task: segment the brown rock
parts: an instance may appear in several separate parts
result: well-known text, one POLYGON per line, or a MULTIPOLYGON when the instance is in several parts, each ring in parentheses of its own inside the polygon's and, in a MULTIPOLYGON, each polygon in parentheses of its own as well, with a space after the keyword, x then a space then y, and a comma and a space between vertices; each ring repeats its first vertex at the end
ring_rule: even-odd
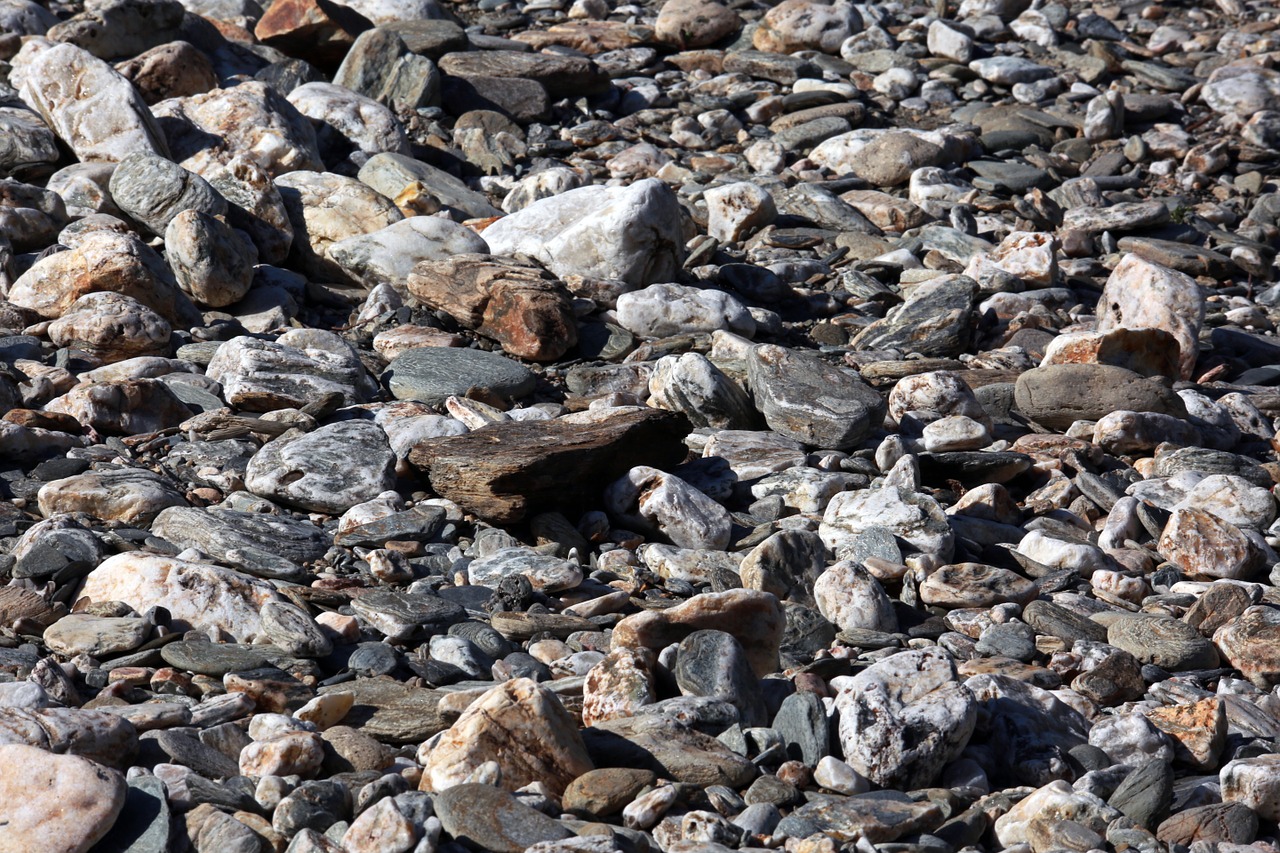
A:
POLYGON ((778 649, 785 624, 782 608, 776 597, 769 593, 756 590, 735 589, 720 593, 708 593, 697 595, 678 605, 663 610, 647 611, 624 618, 615 626, 612 636, 613 649, 639 647, 657 650, 680 641, 697 630, 719 630, 733 635, 741 644, 756 675, 762 677, 777 671, 779 666, 778 649))
POLYGON ((1216 630, 1236 618, 1254 602, 1248 591, 1239 585, 1231 584, 1214 584, 1202 594, 1183 616, 1183 620, 1197 629, 1203 636, 1211 637, 1216 630))
POLYGON ((1146 328, 1136 329, 1116 328, 1106 332, 1086 332, 1061 335, 1051 340, 1040 366, 1055 364, 1106 364, 1124 368, 1144 376, 1177 376, 1179 371, 1180 346, 1177 339, 1170 333, 1162 329, 1146 328))
POLYGON ((182 97, 207 92, 217 87, 218 80, 208 56, 186 41, 175 41, 155 47, 129 60, 117 64, 116 70, 133 83, 146 103, 150 105, 171 97, 182 97))
POLYGON ((502 785, 511 791, 535 781, 541 782, 558 796, 572 780, 593 768, 575 721, 552 691, 526 678, 519 678, 499 684, 474 701, 433 747, 419 758, 424 767, 420 789, 439 791, 462 783, 486 761, 495 760, 501 768, 502 785))
POLYGON ((445 311, 462 325, 496 341, 510 354, 536 361, 555 361, 577 343, 577 333, 568 290, 552 276, 534 265, 494 259, 484 255, 461 254, 442 261, 425 261, 418 264, 405 282, 410 293, 431 308, 445 311))
POLYGON ((264 43, 281 51, 322 66, 336 66, 344 57, 360 33, 373 27, 373 23, 349 7, 325 0, 279 0, 271 4, 254 29, 254 35, 264 43))
POLYGON ((643 789, 655 783, 658 777, 653 771, 645 769, 603 768, 590 771, 580 776, 568 785, 562 798, 562 805, 565 811, 599 817, 604 817, 615 814, 634 800, 643 789))
POLYGON ((1198 337, 1205 311, 1205 298, 1196 282, 1188 275, 1158 265, 1133 254, 1128 254, 1117 265, 1108 279, 1098 304, 1098 330, 1104 332, 1117 327, 1163 329, 1175 337, 1180 345, 1179 377, 1185 379, 1191 377, 1199 352, 1198 337))
POLYGON ((464 435, 428 439, 409 450, 409 462, 428 473, 433 490, 485 519, 496 523, 514 523, 531 511, 580 510, 598 501, 601 488, 640 464, 669 467, 682 461, 687 451, 682 441, 689 428, 685 418, 671 413, 639 408, 615 412, 596 420, 558 420, 498 423, 464 435), (500 444, 504 453, 492 452, 500 444))
POLYGON ((191 411, 174 394, 164 382, 154 379, 137 379, 120 382, 80 386, 49 403, 46 408, 50 412, 66 414, 76 418, 78 422, 101 433, 113 435, 137 435, 177 426, 191 416, 191 411))
POLYGON ((1176 758, 1199 771, 1211 772, 1217 769, 1219 760, 1227 734, 1227 718, 1225 706, 1220 699, 1213 697, 1196 702, 1158 708, 1146 714, 1148 721, 1173 739, 1176 758))
POLYGON ((651 770, 661 777, 698 786, 725 785, 734 788, 743 788, 758 774, 755 765, 713 737, 691 729, 668 717, 653 715, 609 720, 583 730, 583 739, 593 760, 602 767, 622 767, 651 770))
POLYGON ((1177 395, 1166 385, 1123 368, 1107 365, 1061 364, 1029 370, 1018 376, 1015 388, 1015 400, 1018 410, 1032 420, 1052 429, 1067 429, 1076 420, 1096 421, 1115 411, 1151 412, 1186 417, 1185 406, 1177 395))

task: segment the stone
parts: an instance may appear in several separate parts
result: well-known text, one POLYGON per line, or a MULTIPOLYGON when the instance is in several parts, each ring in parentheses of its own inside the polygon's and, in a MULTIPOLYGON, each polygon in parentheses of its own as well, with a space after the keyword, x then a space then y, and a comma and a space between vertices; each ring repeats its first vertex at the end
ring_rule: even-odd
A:
POLYGON ((72 303, 64 314, 50 324, 48 331, 49 339, 59 346, 77 348, 97 358, 105 364, 148 355, 164 355, 168 353, 172 326, 162 316, 131 297, 109 291, 85 294, 72 303))
POLYGON ((384 798, 362 813, 354 820, 343 836, 342 843, 345 849, 362 853, 381 851, 388 853, 406 853, 413 848, 417 841, 417 833, 413 824, 396 806, 393 798, 384 798))
POLYGON ((441 405, 449 396, 464 396, 473 389, 509 398, 526 396, 532 389, 535 377, 528 369, 500 355, 473 350, 433 347, 410 349, 393 361, 384 374, 385 381, 397 399, 414 400, 432 405, 441 405))
POLYGON ((883 319, 873 321, 862 330, 852 342, 855 349, 879 349, 896 348, 930 357, 951 357, 965 350, 970 340, 977 290, 975 282, 966 277, 943 276, 916 286, 905 303, 890 310, 883 319))
POLYGON ((323 758, 322 740, 318 734, 311 732, 288 732, 268 740, 251 743, 241 751, 239 758, 239 770, 241 775, 252 777, 297 775, 306 778, 314 776, 320 769, 323 758))
POLYGON ((1040 366, 1071 363, 1084 364, 1105 364, 1121 367, 1147 377, 1174 376, 1180 373, 1181 348, 1176 338, 1162 329, 1136 329, 1114 328, 1106 332, 1064 333, 1053 338, 1046 347, 1040 366))
POLYGON ((651 655, 647 650, 623 647, 612 650, 587 673, 583 688, 582 718, 584 725, 591 726, 604 720, 634 715, 642 706, 654 703, 657 699, 651 655))
POLYGON ((339 514, 364 501, 371 499, 394 485, 394 457, 382 428, 369 421, 346 421, 329 425, 291 439, 285 435, 269 443, 250 460, 245 477, 246 488, 257 494, 308 510, 339 514))
POLYGON ((469 783, 456 785, 440 793, 434 800, 435 810, 445 831, 455 838, 465 839, 477 847, 497 853, 520 853, 541 842, 556 841, 572 837, 573 833, 559 822, 522 803, 512 795, 489 785, 469 783))
POLYGON ((1280 809, 1277 805, 1277 762, 1272 756, 1262 755, 1256 757, 1237 759, 1226 764, 1221 770, 1219 775, 1222 788, 1223 803, 1241 803, 1249 807, 1263 820, 1273 821, 1280 817, 1280 809))
POLYGON ((327 252, 332 245, 350 237, 375 232, 404 218, 392 201, 356 179, 333 173, 294 171, 278 176, 275 181, 295 233, 293 248, 303 270, 319 280, 346 280, 350 275, 338 264, 329 258, 327 252))
POLYGON ((768 11, 752 38, 752 44, 757 50, 775 53, 787 54, 802 50, 816 50, 828 53, 837 53, 845 39, 862 29, 863 21, 854 4, 842 2, 825 4, 804 0, 785 0, 768 11))
POLYGON ((708 697, 725 701, 738 709, 740 723, 745 726, 759 726, 767 722, 766 713, 759 691, 759 684, 741 646, 733 636, 722 631, 704 630, 693 632, 680 642, 674 673, 677 684, 683 695, 708 697))
POLYGON ((1275 637, 1280 635, 1280 619, 1275 618, 1270 608, 1253 606, 1217 629, 1213 635, 1213 643, 1221 652, 1226 661, 1240 670, 1241 674, 1255 684, 1268 690, 1273 684, 1280 683, 1280 666, 1275 654, 1275 637))
POLYGON ((1213 645, 1199 634, 1194 628, 1181 621, 1144 614, 1123 614, 1108 625, 1108 643, 1131 653, 1141 662, 1154 664, 1170 671, 1212 668, 1218 664, 1218 654, 1213 645))
POLYGON ((256 247, 249 237, 205 212, 187 209, 173 217, 164 231, 166 256, 178 284, 197 304, 216 308, 229 306, 239 301, 249 292, 254 280, 254 267, 259 259, 256 247))
POLYGON ((122 159, 111 174, 109 187, 112 199, 124 212, 155 234, 163 237, 170 222, 182 211, 193 210, 213 216, 224 215, 227 210, 226 200, 203 178, 157 154, 137 152, 122 159))
POLYGON ((1181 350, 1179 361, 1180 377, 1185 379, 1191 376, 1199 352, 1198 337, 1204 314, 1204 297, 1196 283, 1187 275, 1160 266, 1133 254, 1127 254, 1113 271, 1104 289, 1100 304, 1107 306, 1099 315, 1098 330, 1104 332, 1116 328, 1156 328, 1169 332, 1178 340, 1181 350))
POLYGON ((943 766, 958 757, 974 731, 978 710, 972 694, 956 680, 954 664, 941 649, 901 652, 877 663, 855 676, 837 695, 836 704, 840 712, 840 736, 847 762, 859 773, 878 785, 908 789, 926 787, 938 776, 943 766))
POLYGON ((465 612, 461 606, 435 595, 423 593, 408 593, 385 587, 369 592, 353 601, 352 608, 355 614, 394 641, 406 640, 421 631, 433 632, 462 620, 465 612))
POLYGON ((818 447, 846 450, 855 446, 885 418, 886 406, 880 395, 852 371, 834 366, 812 356, 777 346, 767 344, 753 348, 747 358, 747 377, 758 406, 770 428, 781 435, 818 447))
POLYGON ((484 240, 469 229, 438 217, 413 216, 371 233, 348 237, 330 244, 326 250, 327 257, 340 266, 353 278, 369 288, 383 284, 405 288, 405 279, 413 274, 420 263, 426 261, 444 261, 460 254, 487 252, 488 247, 484 240))
MULTIPOLYGON (((433 105, 439 102, 441 82, 440 75, 432 59, 410 50, 401 34, 391 26, 380 26, 362 33, 357 37, 334 76, 333 83, 384 104, 397 113, 433 105)), ((466 36, 456 24, 441 20, 433 23, 441 25, 445 46, 465 47, 466 36)), ((426 23, 409 21, 404 24, 426 23)), ((439 52, 429 51, 438 58, 439 52)))
POLYGON ((936 606, 950 608, 973 607, 987 607, 1005 603, 1027 604, 1037 596, 1038 591, 1033 582, 1008 570, 976 563, 961 563, 943 567, 928 575, 919 586, 921 601, 936 606))
POLYGON ((722 630, 734 636, 742 645, 756 675, 762 678, 778 669, 777 651, 784 625, 782 608, 774 595, 761 591, 740 589, 697 595, 666 610, 643 612, 626 617, 615 626, 611 643, 612 648, 641 648, 660 649, 673 642, 677 642, 696 630, 722 630))
POLYGON ((925 801, 917 803, 904 798, 856 796, 819 800, 802 806, 783 819, 774 830, 774 834, 803 839, 816 835, 827 837, 838 843, 851 842, 861 837, 873 844, 885 844, 941 825, 942 811, 936 803, 925 801))
POLYGON ((618 813, 646 788, 656 783, 657 776, 652 770, 619 768, 601 768, 586 772, 568 784, 564 792, 562 802, 565 810, 571 813, 589 815, 595 817, 607 817, 618 813))
POLYGON ((739 15, 715 0, 668 0, 662 5, 654 25, 654 35, 657 40, 679 50, 685 50, 710 46, 736 33, 743 25, 739 15))
POLYGON ((1 788, 7 789, 0 801, 0 822, 5 828, 0 844, 0 850, 19 852, 38 848, 71 851, 87 850, 107 834, 125 807, 127 786, 121 774, 78 755, 57 755, 35 747, 16 743, 0 745, 1 788))
POLYGON ((749 336, 755 333, 756 325, 748 310, 738 299, 723 291, 698 288, 672 283, 652 284, 640 290, 619 294, 617 301, 618 322, 622 327, 636 335, 659 338, 679 334, 725 330, 749 336))
POLYGON ((405 215, 432 214, 444 209, 458 212, 465 218, 484 218, 501 215, 502 211, 491 205, 484 195, 473 190, 456 177, 427 163, 396 153, 382 153, 372 156, 358 171, 359 180, 396 203, 405 215))
POLYGON ((239 642, 252 642, 265 637, 260 610, 268 602, 281 600, 269 583, 222 567, 155 555, 132 552, 109 557, 86 576, 78 596, 91 602, 124 601, 138 613, 155 606, 167 608, 174 626, 180 629, 217 630, 239 642))
POLYGON ((44 642, 51 650, 68 657, 80 654, 101 658, 132 651, 142 645, 152 628, 144 619, 128 617, 102 617, 85 614, 69 614, 46 628, 43 636, 44 642))
POLYGON ((142 152, 166 156, 169 152, 155 119, 134 87, 108 64, 82 48, 69 44, 59 44, 40 51, 26 65, 20 95, 81 161, 120 161, 130 154, 142 152))
POLYGON ((722 506, 678 477, 647 466, 637 466, 605 488, 604 503, 608 510, 629 526, 645 530, 680 547, 723 550, 729 544, 731 519, 722 506))
POLYGON ((711 188, 704 193, 708 212, 708 235, 722 242, 738 242, 753 232, 772 223, 778 213, 773 199, 767 190, 749 182, 739 182, 711 188))
POLYGON ((1258 835, 1258 815, 1244 803, 1232 802, 1207 805, 1191 808, 1173 815, 1160 824, 1156 831, 1157 838, 1164 843, 1178 843, 1188 845, 1194 841, 1221 842, 1248 844, 1258 835))
POLYGON ((645 179, 625 188, 585 187, 538 201, 486 228, 483 235, 493 254, 525 254, 538 260, 559 278, 572 275, 621 280, 637 287, 672 280, 683 259, 683 241, 679 232, 680 212, 674 193, 656 179, 645 179))
POLYGON ((898 487, 887 487, 882 489, 843 492, 833 497, 825 510, 818 532, 824 543, 840 557, 844 550, 853 546, 857 537, 868 529, 874 527, 884 528, 923 553, 932 554, 945 561, 949 559, 954 550, 954 536, 945 515, 935 500, 927 495, 898 487))
POLYGON ((153 47, 117 64, 116 70, 133 84, 145 102, 150 106, 169 98, 202 94, 217 87, 218 80, 211 61, 206 54, 187 41, 175 40, 153 47))
POLYGON ((701 787, 720 785, 736 788, 745 787, 758 774, 751 762, 715 738, 697 731, 665 715, 650 714, 641 716, 623 717, 602 721, 583 731, 583 738, 592 759, 600 767, 624 767, 650 770, 664 778, 701 787))
POLYGON ((1073 821, 1097 832, 1103 832, 1110 821, 1121 816, 1120 812, 1092 794, 1073 791, 1068 783, 1058 780, 1041 787, 1022 800, 994 823, 996 838, 1006 846, 1028 841, 1035 832, 1035 823, 1051 821, 1073 821))
POLYGON ((47 517, 62 513, 81 512, 96 518, 134 524, 147 524, 166 508, 187 505, 184 495, 166 478, 147 470, 122 468, 117 470, 91 471, 46 483, 40 488, 37 498, 41 513, 47 517))
POLYGON ((695 427, 706 426, 729 429, 750 429, 758 419, 750 397, 740 385, 722 371, 710 360, 698 353, 686 353, 679 356, 666 356, 658 361, 649 380, 650 406, 683 413, 695 427))
POLYGON ((234 338, 221 344, 207 365, 206 374, 222 384, 225 401, 241 410, 254 411, 271 411, 283 408, 298 408, 326 394, 338 393, 345 404, 356 404, 371 396, 375 386, 351 346, 335 334, 318 330, 290 330, 272 342, 244 336, 234 338))
POLYGON ((574 97, 599 93, 608 88, 608 78, 592 60, 586 57, 508 50, 487 50, 483 51, 456 51, 443 56, 440 61, 440 68, 446 75, 467 79, 480 77, 525 79, 539 83, 552 97, 574 97))
POLYGON ((1158 546, 1164 556, 1187 576, 1199 579, 1225 578, 1249 580, 1264 566, 1264 555, 1256 544, 1236 525, 1201 510, 1180 508, 1172 514, 1161 535, 1158 546))
POLYGON ((561 357, 578 342, 578 329, 573 317, 569 291, 548 274, 533 265, 499 261, 489 257, 458 251, 444 257, 417 262, 403 282, 410 294, 429 307, 444 311, 460 323, 499 343, 508 354, 535 361, 552 361, 561 357))
POLYGON ((897 633, 898 621, 890 600, 879 582, 860 564, 849 560, 841 560, 823 571, 812 585, 813 593, 819 612, 841 630, 864 629, 889 633, 897 633))
POLYGON ((1166 385, 1124 369, 1108 365, 1058 364, 1026 371, 1018 377, 1015 389, 1015 400, 1019 411, 1032 420, 1054 429, 1065 429, 1078 420, 1098 420, 1115 411, 1152 412, 1177 416, 1186 411, 1184 404, 1166 385))
POLYGON ((1176 758, 1198 770, 1209 771, 1216 769, 1227 735, 1227 722, 1225 704, 1218 698, 1208 698, 1196 702, 1160 707, 1146 713, 1147 720, 1172 739, 1176 758))

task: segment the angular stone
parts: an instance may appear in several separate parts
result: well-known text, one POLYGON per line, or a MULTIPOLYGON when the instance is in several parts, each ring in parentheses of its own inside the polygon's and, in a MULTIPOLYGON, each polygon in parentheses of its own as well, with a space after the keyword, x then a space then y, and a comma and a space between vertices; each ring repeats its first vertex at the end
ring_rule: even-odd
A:
POLYGON ((573 833, 561 823, 522 803, 511 794, 489 785, 469 783, 456 785, 440 793, 434 800, 436 813, 445 831, 455 838, 464 839, 480 849, 503 853, 520 853, 542 842, 553 842, 573 837, 573 833))
POLYGON ((339 393, 347 405, 363 402, 374 390, 373 383, 350 345, 334 334, 317 330, 293 330, 282 335, 274 342, 239 336, 220 345, 206 368, 207 375, 222 384, 224 396, 228 403, 241 410, 262 411, 300 407, 329 393, 339 393))
POLYGON ((167 507, 186 506, 185 497, 168 479, 145 469, 119 469, 100 471, 91 471, 46 483, 37 494, 41 513, 48 517, 60 513, 82 512, 96 518, 146 525, 167 507))
POLYGON ((1185 405, 1166 385, 1124 369, 1107 365, 1060 364, 1034 369, 1021 374, 1016 383, 1015 398, 1018 409, 1030 419, 1051 428, 1064 430, 1077 420, 1098 420, 1114 411, 1151 412, 1181 416, 1185 413, 1185 405))
POLYGON ((728 546, 731 530, 731 520, 727 511, 708 496, 677 477, 648 466, 637 466, 607 487, 604 494, 605 507, 625 524, 653 534, 684 548, 706 548, 722 550, 728 546))
POLYGON ((929 801, 913 802, 904 797, 849 796, 822 800, 801 806, 781 821, 774 833, 796 838, 807 838, 814 835, 825 836, 842 843, 864 838, 873 844, 883 844, 937 827, 943 822, 943 813, 937 804, 929 801))
POLYGON ((61 317, 51 323, 48 330, 50 340, 59 346, 74 347, 90 354, 107 364, 147 355, 168 355, 172 327, 162 316, 131 297, 111 292, 87 293, 75 301, 61 317))
POLYGON ((1134 254, 1127 254, 1112 272, 1098 304, 1105 307, 1099 313, 1098 330, 1103 332, 1116 328, 1156 328, 1169 332, 1178 340, 1181 350, 1179 362, 1180 378, 1190 378, 1199 354, 1198 337, 1204 314, 1205 299, 1199 287, 1191 277, 1148 261, 1134 254))
POLYGON ((847 450, 855 446, 884 419, 887 405, 879 393, 864 383, 855 372, 834 366, 807 354, 772 345, 762 345, 752 349, 747 359, 748 381, 768 425, 774 432, 816 447, 847 450))

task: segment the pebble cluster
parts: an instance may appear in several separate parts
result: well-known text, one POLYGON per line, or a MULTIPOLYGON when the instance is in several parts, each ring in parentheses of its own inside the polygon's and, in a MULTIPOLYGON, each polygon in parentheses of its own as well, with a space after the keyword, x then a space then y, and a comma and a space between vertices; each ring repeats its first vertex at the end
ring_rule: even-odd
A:
POLYGON ((1274 852, 1280 848, 1280 523, 1277 519, 1280 318, 1280 9, 1268 0, 1039 1, 603 0, 0 0, 0 852, 182 853, 709 853, 1274 852))

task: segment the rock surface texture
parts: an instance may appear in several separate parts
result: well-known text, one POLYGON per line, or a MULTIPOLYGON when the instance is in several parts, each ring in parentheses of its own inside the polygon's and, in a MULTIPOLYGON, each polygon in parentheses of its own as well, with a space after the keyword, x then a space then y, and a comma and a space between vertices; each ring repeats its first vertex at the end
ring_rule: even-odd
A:
POLYGON ((0 853, 998 853, 1276 853, 1280 846, 1280 342, 1280 4, 1276 2, 706 0, 0 0, 0 853))

